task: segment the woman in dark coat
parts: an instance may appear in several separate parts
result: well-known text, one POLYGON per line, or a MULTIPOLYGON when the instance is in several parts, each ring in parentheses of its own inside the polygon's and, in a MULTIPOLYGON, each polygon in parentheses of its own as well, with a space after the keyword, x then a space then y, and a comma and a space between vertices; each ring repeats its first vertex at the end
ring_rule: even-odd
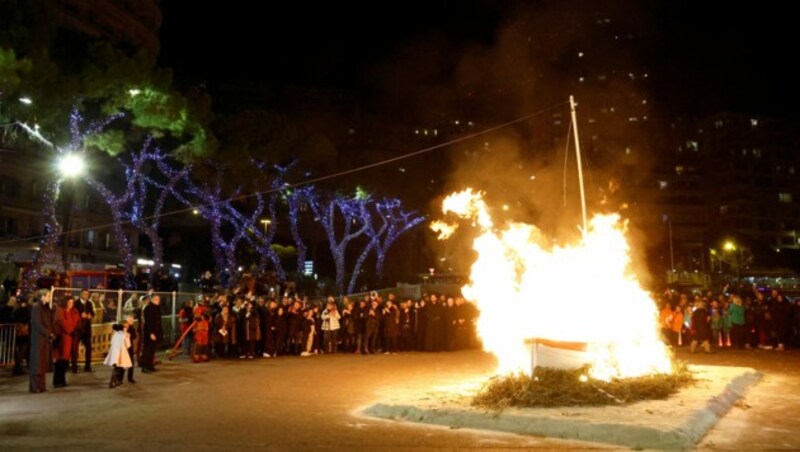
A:
POLYGON ((244 336, 247 345, 246 356, 251 359, 255 357, 256 343, 261 340, 261 335, 260 318, 253 304, 249 303, 246 306, 243 318, 244 336))
POLYGON ((432 352, 443 351, 444 335, 443 331, 444 327, 443 314, 441 306, 435 296, 431 296, 431 302, 426 306, 427 314, 427 320, 425 338, 425 351, 432 352))
POLYGON ((386 305, 382 311, 382 316, 384 329, 383 330, 386 345, 385 354, 396 353, 397 349, 397 339, 400 332, 399 329, 399 311, 390 298, 386 303, 386 305))
POLYGON ((213 344, 215 353, 218 358, 225 357, 230 355, 237 342, 237 330, 236 332, 237 323, 233 315, 231 315, 228 306, 223 306, 221 312, 217 314, 213 322, 212 331, 213 344))
POLYGON ((73 297, 67 297, 63 308, 59 308, 56 312, 54 327, 55 336, 54 349, 55 366, 53 378, 53 387, 67 387, 66 376, 66 371, 69 365, 73 343, 75 339, 74 335, 80 320, 80 316, 74 305, 75 301, 73 297))
POLYGON ((47 372, 52 371, 51 341, 53 337, 53 314, 49 302, 49 294, 44 294, 33 306, 31 312, 30 339, 29 376, 30 381, 29 390, 32 393, 41 393, 46 391, 46 384, 45 377, 47 372))

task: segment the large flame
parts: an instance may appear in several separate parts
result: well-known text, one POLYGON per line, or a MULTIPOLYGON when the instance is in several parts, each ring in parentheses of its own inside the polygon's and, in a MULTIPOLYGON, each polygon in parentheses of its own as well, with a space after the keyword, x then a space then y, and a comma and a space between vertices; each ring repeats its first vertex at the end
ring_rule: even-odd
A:
POLYGON ((497 356, 500 373, 531 372, 531 353, 525 341, 532 339, 586 343, 592 377, 605 380, 616 377, 628 377, 671 372, 671 362, 666 347, 659 338, 655 303, 629 270, 629 247, 618 215, 595 215, 580 243, 570 246, 547 246, 541 233, 535 226, 519 223, 510 223, 495 229, 488 209, 480 193, 468 189, 448 196, 443 203, 443 211, 473 220, 481 232, 472 245, 479 256, 471 268, 470 283, 463 288, 464 297, 477 303, 480 310, 478 329, 484 348, 497 356))

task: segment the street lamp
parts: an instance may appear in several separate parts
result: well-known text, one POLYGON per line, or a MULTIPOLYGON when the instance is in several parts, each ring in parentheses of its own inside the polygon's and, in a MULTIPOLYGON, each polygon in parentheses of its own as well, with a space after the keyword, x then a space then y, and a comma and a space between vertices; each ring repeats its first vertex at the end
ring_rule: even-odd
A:
POLYGON ((269 219, 262 219, 261 218, 260 223, 264 225, 264 234, 267 234, 268 228, 271 223, 271 220, 269 219))
POLYGON ((68 153, 63 156, 58 160, 57 165, 59 172, 63 178, 73 178, 82 175, 85 169, 85 163, 82 157, 76 154, 68 153))
POLYGON ((730 241, 726 241, 723 245, 723 250, 727 252, 733 254, 728 263, 735 269, 736 273, 736 278, 737 288, 740 284, 741 274, 741 267, 743 264, 744 259, 742 249, 738 247, 734 242, 730 241))
MULTIPOLYGON (((57 167, 62 179, 72 179, 83 174, 85 170, 85 162, 81 155, 73 153, 65 153, 57 162, 57 167)), ((62 248, 62 259, 65 269, 69 269, 68 252, 69 232, 72 209, 73 197, 73 190, 67 190, 65 194, 64 201, 62 248)))

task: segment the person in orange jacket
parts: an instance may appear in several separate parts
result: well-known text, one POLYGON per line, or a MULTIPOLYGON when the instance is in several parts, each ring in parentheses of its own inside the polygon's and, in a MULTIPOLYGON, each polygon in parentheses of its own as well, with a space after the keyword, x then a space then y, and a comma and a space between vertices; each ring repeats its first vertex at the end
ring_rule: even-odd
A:
POLYGON ((684 317, 683 308, 680 306, 676 306, 673 311, 671 319, 671 346, 676 347, 683 345, 682 331, 684 324, 684 317))

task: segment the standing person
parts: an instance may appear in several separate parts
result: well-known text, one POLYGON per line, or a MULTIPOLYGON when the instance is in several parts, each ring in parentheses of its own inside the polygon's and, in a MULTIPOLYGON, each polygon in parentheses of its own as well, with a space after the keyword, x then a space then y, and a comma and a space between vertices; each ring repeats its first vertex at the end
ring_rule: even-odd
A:
POLYGON ((134 324, 135 320, 131 314, 125 317, 125 322, 123 325, 125 331, 128 335, 127 349, 131 364, 127 371, 127 379, 129 383, 135 384, 134 376, 135 358, 135 353, 134 353, 137 336, 136 328, 134 324))
POLYGON ((124 326, 119 324, 115 324, 111 327, 114 331, 112 337, 109 352, 104 362, 105 365, 113 367, 109 385, 110 389, 122 384, 125 369, 132 367, 132 361, 128 352, 131 346, 130 337, 126 331, 124 326))
POLYGON ((377 299, 371 300, 371 305, 368 311, 366 319, 366 330, 365 341, 366 343, 364 353, 374 354, 378 346, 378 337, 380 321, 379 303, 377 299))
POLYGON ((69 295, 66 299, 63 307, 58 309, 55 316, 54 329, 55 338, 54 347, 55 365, 53 379, 53 386, 57 388, 68 386, 66 380, 66 372, 72 355, 73 343, 76 339, 74 335, 80 320, 79 312, 75 309, 75 299, 69 295))
POLYGON ((50 305, 49 294, 45 293, 40 296, 33 306, 31 312, 30 339, 29 376, 29 391, 32 393, 39 393, 46 392, 46 383, 45 379, 46 373, 52 370, 51 340, 53 339, 53 314, 50 305))
POLYGON ((355 318, 356 344, 356 354, 367 353, 366 328, 368 313, 369 309, 367 305, 367 301, 360 301, 358 310, 356 311, 355 318))
POLYGON ((140 364, 142 368, 143 373, 155 372, 155 350, 163 335, 161 322, 160 299, 160 295, 153 295, 149 303, 144 309, 143 317, 144 321, 143 330, 143 350, 140 364))
POLYGON ((256 310, 252 302, 248 302, 247 301, 243 318, 244 339, 246 343, 246 349, 242 349, 246 352, 246 357, 249 359, 253 359, 256 354, 256 345, 261 339, 261 334, 260 319, 256 310))
POLYGON ((308 309, 304 314, 302 328, 304 348, 300 355, 304 357, 312 355, 315 337, 317 333, 316 328, 316 322, 314 318, 314 313, 312 309, 308 309))
POLYGON ((741 297, 737 296, 733 296, 733 303, 729 306, 731 326, 731 332, 734 348, 740 349, 744 348, 745 340, 745 311, 743 306, 741 297))
POLYGON ((385 345, 384 354, 396 354, 397 348, 397 338, 400 332, 399 329, 399 312, 396 306, 394 306, 393 299, 391 297, 387 299, 386 304, 382 310, 381 317, 383 320, 383 332, 385 345))
MULTIPOLYGON (((22 375, 25 373, 22 367, 22 360, 28 360, 30 349, 30 335, 31 309, 26 298, 20 298, 18 305, 12 313, 12 316, 15 327, 16 340, 15 347, 14 366, 12 372, 13 375, 22 375)), ((28 364, 30 368, 30 362, 28 364)))
POLYGON ((324 345, 323 347, 324 353, 336 353, 338 346, 338 332, 340 328, 340 321, 341 316, 337 309, 335 299, 331 296, 329 296, 327 302, 327 308, 321 313, 322 323, 322 327, 324 338, 324 345))
POLYGON ((414 309, 415 321, 414 319, 415 337, 415 350, 420 351, 424 349, 426 343, 427 321, 427 306, 426 308, 427 301, 425 296, 415 304, 414 309))
POLYGON ((263 347, 263 357, 268 358, 277 356, 277 327, 278 309, 276 301, 270 301, 264 317, 264 331, 263 336, 264 340, 263 347))
POLYGON ((709 314, 704 301, 698 300, 695 304, 695 309, 692 314, 691 319, 691 324, 692 340, 690 346, 690 352, 694 353, 699 342, 706 353, 711 353, 711 347, 710 343, 711 337, 711 330, 709 322, 709 314))
POLYGON ((341 322, 341 329, 344 335, 343 338, 343 350, 348 353, 353 353, 355 349, 356 328, 355 324, 354 303, 350 301, 345 297, 345 308, 341 315, 342 315, 341 322))
POLYGON ((414 316, 413 303, 409 298, 402 306, 400 313, 400 334, 401 342, 400 347, 402 351, 410 351, 414 350, 414 316))
POLYGON ((209 327, 208 317, 206 313, 201 312, 195 317, 193 329, 194 341, 192 358, 195 363, 208 361, 209 327))
POLYGON ((217 358, 221 358, 230 356, 234 347, 236 346, 236 340, 237 336, 236 329, 236 321, 233 315, 230 314, 230 310, 228 306, 224 305, 221 310, 216 316, 213 323, 212 335, 214 344, 214 351, 217 358))
MULTIPOLYGON (((194 317, 194 308, 191 300, 185 301, 178 314, 178 318, 180 325, 180 331, 182 335, 191 327, 194 317)), ((182 344, 184 352, 187 356, 191 356, 194 348, 194 336, 193 331, 186 334, 182 344)))
POLYGON ((95 314, 94 306, 90 298, 89 290, 82 290, 79 299, 75 306, 79 314, 80 320, 78 327, 76 331, 78 340, 73 342, 72 355, 72 373, 78 373, 78 349, 80 344, 83 344, 85 349, 85 359, 84 372, 92 372, 92 320, 95 314))

